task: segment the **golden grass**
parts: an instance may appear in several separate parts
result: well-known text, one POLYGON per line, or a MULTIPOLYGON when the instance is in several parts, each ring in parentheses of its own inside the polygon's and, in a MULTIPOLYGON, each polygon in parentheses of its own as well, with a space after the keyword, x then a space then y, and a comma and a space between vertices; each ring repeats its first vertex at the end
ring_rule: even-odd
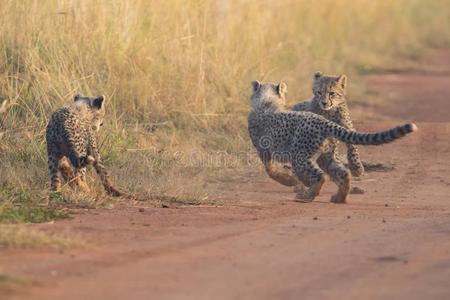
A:
POLYGON ((53 248, 58 250, 76 247, 84 247, 87 245, 80 240, 63 237, 55 235, 51 235, 41 231, 20 225, 0 225, 0 250, 11 248, 53 248))
POLYGON ((172 194, 206 198, 203 187, 213 171, 244 166, 248 158, 244 156, 237 158, 229 154, 251 149, 246 132, 246 113, 248 109, 249 83, 252 79, 288 82, 291 101, 308 98, 313 71, 321 70, 327 73, 351 73, 353 82, 358 74, 387 66, 393 66, 399 57, 414 59, 425 48, 450 46, 450 0, 433 0, 421 1, 407 0, 385 1, 353 0, 287 0, 273 1, 243 0, 227 1, 223 0, 157 1, 133 0, 26 1, 2 0, 0 7, 0 100, 8 100, 8 109, 1 105, 0 122, 0 184, 6 183, 20 191, 40 194, 48 188, 44 134, 46 124, 51 111, 69 102, 75 93, 92 95, 105 94, 108 100, 106 125, 100 137, 101 150, 115 180, 123 188, 131 192, 172 194), (221 164, 221 154, 229 164, 221 164), (191 164, 198 158, 199 164, 191 164))

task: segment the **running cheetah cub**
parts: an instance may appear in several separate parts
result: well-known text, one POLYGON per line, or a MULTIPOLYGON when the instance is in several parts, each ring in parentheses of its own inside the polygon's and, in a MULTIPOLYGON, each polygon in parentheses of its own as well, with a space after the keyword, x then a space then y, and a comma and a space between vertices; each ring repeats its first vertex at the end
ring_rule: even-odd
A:
POLYGON ((93 165, 107 193, 113 196, 119 196, 123 194, 113 187, 111 183, 107 172, 102 162, 98 151, 95 133, 102 126, 105 113, 104 102, 104 96, 96 97, 85 97, 76 95, 73 103, 57 110, 53 113, 46 129, 46 136, 48 156, 48 166, 51 178, 51 189, 59 192, 61 184, 58 174, 58 170, 63 177, 71 183, 74 183, 85 191, 89 190, 85 181, 86 167, 89 163, 93 165), (66 158, 71 162, 69 164, 66 158))
MULTIPOLYGON (((321 115, 327 119, 332 121, 350 130, 354 129, 345 97, 347 82, 347 77, 344 75, 337 76, 325 75, 320 72, 316 72, 313 79, 313 97, 309 100, 298 103, 291 108, 295 111, 309 111, 321 115)), ((347 158, 350 170, 353 176, 357 177, 362 176, 364 172, 364 168, 359 155, 357 147, 352 144, 347 144, 347 158)), ((337 153, 337 147, 339 142, 333 137, 329 142, 329 152, 322 154, 329 165, 335 159, 340 159, 337 153)))
POLYGON ((297 193, 297 200, 304 202, 310 202, 318 195, 324 182, 325 178, 323 170, 327 170, 329 175, 338 187, 338 191, 330 200, 335 203, 345 203, 350 189, 351 175, 349 170, 340 162, 334 161, 329 165, 322 165, 326 162, 318 158, 324 153, 329 151, 328 138, 334 138, 345 143, 367 145, 378 145, 391 142, 416 130, 416 125, 411 123, 396 127, 383 132, 369 133, 362 133, 349 130, 319 115, 309 112, 294 111, 285 109, 285 96, 288 88, 285 83, 275 84, 252 81, 253 92, 251 98, 251 109, 248 116, 248 127, 250 138, 258 153, 269 176, 280 183, 290 186, 296 185, 300 181, 309 188, 305 192, 297 193), (284 163, 291 163, 295 176, 275 171, 273 161, 284 163))

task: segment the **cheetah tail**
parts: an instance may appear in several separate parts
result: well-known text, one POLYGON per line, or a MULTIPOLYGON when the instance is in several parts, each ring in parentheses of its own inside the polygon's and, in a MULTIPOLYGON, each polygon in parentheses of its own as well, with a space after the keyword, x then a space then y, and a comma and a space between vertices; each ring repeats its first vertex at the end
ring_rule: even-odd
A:
POLYGON ((338 139, 343 142, 351 144, 370 145, 378 145, 388 143, 405 136, 419 129, 414 123, 408 123, 403 125, 397 126, 385 131, 372 133, 364 133, 355 131, 351 131, 344 128, 334 123, 329 127, 329 134, 336 137, 338 139))

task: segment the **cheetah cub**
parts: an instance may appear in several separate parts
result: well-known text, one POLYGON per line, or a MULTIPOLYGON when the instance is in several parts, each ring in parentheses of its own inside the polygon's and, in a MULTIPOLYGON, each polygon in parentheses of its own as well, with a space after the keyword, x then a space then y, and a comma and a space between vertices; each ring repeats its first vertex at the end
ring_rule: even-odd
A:
POLYGON ((58 174, 59 170, 64 179, 74 184, 87 191, 89 190, 85 181, 86 167, 89 163, 93 165, 107 193, 113 196, 119 196, 123 194, 113 187, 110 181, 108 174, 102 162, 97 148, 96 133, 102 125, 105 113, 104 102, 104 96, 96 97, 84 97, 76 94, 73 103, 57 110, 53 113, 47 126, 46 135, 48 158, 48 166, 51 178, 51 189, 59 192, 61 184, 58 174), (71 162, 69 164, 66 158, 71 162))
POLYGON ((329 151, 328 138, 334 138, 347 144, 378 145, 391 142, 416 130, 417 126, 411 123, 392 128, 386 131, 373 133, 361 133, 347 129, 317 114, 309 112, 285 110, 285 96, 288 88, 285 83, 275 84, 252 81, 251 109, 248 116, 248 129, 251 140, 259 155, 269 176, 275 180, 285 185, 294 186, 300 181, 309 188, 305 191, 297 194, 297 200, 304 202, 310 202, 318 195, 324 182, 325 178, 323 169, 327 170, 329 175, 338 187, 338 191, 330 200, 335 203, 345 203, 350 189, 351 179, 350 171, 339 161, 334 161, 328 165, 319 157, 325 152, 329 151), (277 172, 273 165, 274 161, 292 164, 294 175, 277 172))
MULTIPOLYGON (((347 83, 347 77, 344 75, 337 76, 325 75, 320 72, 315 72, 313 80, 313 97, 309 100, 298 103, 291 108, 295 111, 309 111, 323 116, 327 119, 332 121, 350 130, 354 130, 353 124, 350 115, 345 96, 347 83)), ((359 155, 357 147, 352 144, 347 144, 347 158, 350 170, 353 176, 358 177, 364 175, 364 168, 359 155)), ((321 159, 327 160, 327 164, 332 163, 335 159, 340 159, 337 153, 337 147, 339 142, 333 137, 329 142, 329 151, 323 154, 321 159)))

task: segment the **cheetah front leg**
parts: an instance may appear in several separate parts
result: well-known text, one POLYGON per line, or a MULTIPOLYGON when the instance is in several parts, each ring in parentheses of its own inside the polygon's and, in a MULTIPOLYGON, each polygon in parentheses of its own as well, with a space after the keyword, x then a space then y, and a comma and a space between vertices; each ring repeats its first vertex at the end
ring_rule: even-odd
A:
POLYGON ((358 150, 356 146, 351 144, 347 144, 347 154, 348 164, 351 172, 353 176, 357 177, 361 177, 364 173, 364 167, 361 161, 358 150))
POLYGON ((351 174, 349 170, 339 161, 333 160, 328 168, 328 173, 333 181, 337 184, 338 188, 338 192, 331 197, 331 202, 336 203, 346 203, 347 198, 350 191, 351 185, 351 174))
MULTIPOLYGON (((349 168, 353 176, 358 177, 363 176, 364 172, 364 167, 361 161, 359 154, 358 149, 355 145, 351 144, 347 144, 347 157, 349 168)), ((350 115, 349 111, 345 103, 342 108, 338 110, 338 114, 337 119, 333 121, 346 128, 353 131, 355 130, 350 115)))
POLYGON ((298 160, 293 163, 293 167, 295 172, 298 177, 308 188, 306 191, 301 191, 297 193, 296 199, 301 202, 309 202, 313 201, 316 196, 319 195, 321 189, 325 181, 324 172, 318 167, 317 163, 311 160, 299 161, 298 160))

